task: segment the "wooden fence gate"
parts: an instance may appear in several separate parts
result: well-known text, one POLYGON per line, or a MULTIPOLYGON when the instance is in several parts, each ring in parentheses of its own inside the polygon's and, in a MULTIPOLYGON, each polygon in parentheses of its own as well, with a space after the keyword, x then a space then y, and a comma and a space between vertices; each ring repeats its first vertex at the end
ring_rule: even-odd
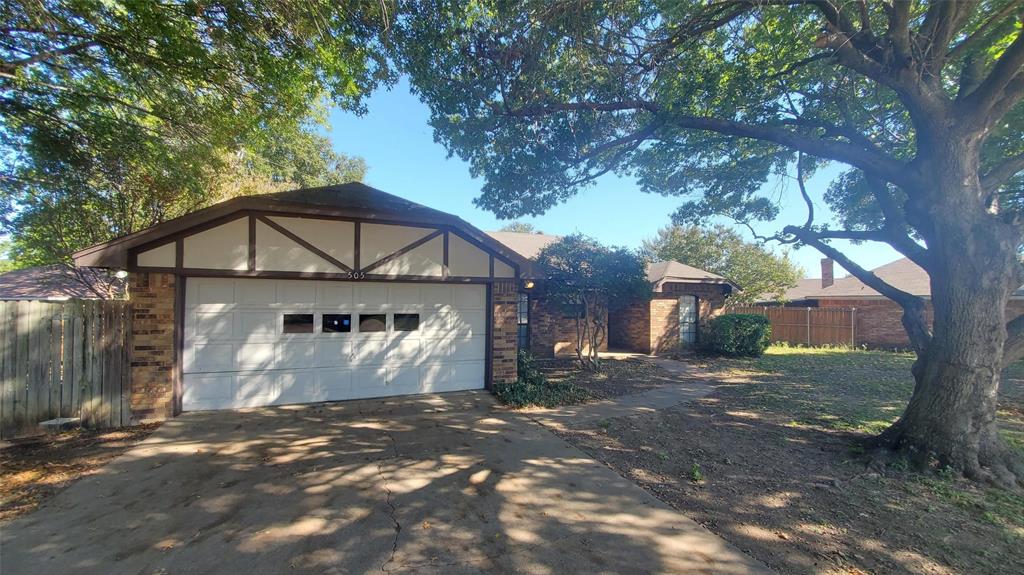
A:
POLYGON ((0 392, 0 437, 7 438, 41 433, 39 422, 59 418, 80 418, 82 427, 96 428, 115 427, 130 424, 129 393, 131 320, 130 303, 122 301, 70 300, 66 302, 0 301, 0 374, 2 381, 0 392))
POLYGON ((770 320, 772 329, 771 341, 811 346, 832 345, 845 345, 854 346, 856 341, 855 326, 855 308, 814 308, 741 306, 728 309, 733 313, 747 313, 765 316, 770 320))

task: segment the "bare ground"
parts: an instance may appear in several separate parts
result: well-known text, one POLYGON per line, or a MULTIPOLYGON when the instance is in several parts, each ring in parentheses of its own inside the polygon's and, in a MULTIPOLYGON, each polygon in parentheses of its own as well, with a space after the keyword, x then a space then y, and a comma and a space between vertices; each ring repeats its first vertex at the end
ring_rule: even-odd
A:
POLYGON ((147 437, 157 428, 158 423, 114 430, 77 430, 57 434, 27 438, 8 442, 0 451, 0 521, 5 521, 32 511, 42 503, 78 479, 94 472, 116 457, 147 437))
MULTIPOLYGON (((759 360, 715 360, 703 363, 723 385, 703 400, 661 412, 606 421, 597 429, 578 429, 564 434, 572 443, 781 573, 880 573, 993 574, 1024 573, 1024 495, 978 486, 943 475, 912 473, 899 461, 887 468, 870 468, 858 450, 858 440, 883 428, 898 415, 911 391, 910 356, 880 352, 775 348, 759 360)), ((999 416, 1010 443, 1024 449, 1024 366, 1017 365, 1005 374, 999 416)))
POLYGON ((662 387, 676 381, 673 376, 650 362, 638 357, 626 357, 622 358, 610 357, 602 360, 602 372, 596 373, 579 369, 574 359, 564 358, 536 360, 538 366, 548 381, 555 384, 570 383, 584 388, 593 399, 603 399, 644 392, 662 387))

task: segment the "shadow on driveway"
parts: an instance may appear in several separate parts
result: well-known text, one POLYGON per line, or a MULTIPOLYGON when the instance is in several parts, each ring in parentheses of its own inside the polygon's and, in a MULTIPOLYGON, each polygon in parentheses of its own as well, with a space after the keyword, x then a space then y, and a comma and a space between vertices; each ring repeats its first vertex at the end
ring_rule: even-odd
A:
POLYGON ((0 527, 0 566, 5 574, 74 573, 363 573, 367 572, 510 573, 756 573, 764 567, 523 416, 493 409, 488 393, 471 392, 436 396, 225 412, 190 413, 168 422, 150 438, 94 475, 79 481, 36 512, 0 527))

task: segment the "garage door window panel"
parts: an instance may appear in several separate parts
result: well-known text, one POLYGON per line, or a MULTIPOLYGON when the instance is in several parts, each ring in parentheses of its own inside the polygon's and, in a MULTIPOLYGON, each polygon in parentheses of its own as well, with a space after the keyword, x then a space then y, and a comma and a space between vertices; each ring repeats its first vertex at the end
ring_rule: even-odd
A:
POLYGON ((336 333, 347 333, 351 332, 351 314, 332 314, 326 313, 322 315, 322 332, 327 334, 336 333))
POLYGON ((286 314, 283 315, 283 333, 289 334, 294 333, 314 333, 314 314, 286 314))
POLYGON ((416 313, 395 313, 393 323, 395 332, 415 332, 419 330, 419 324, 420 316, 416 313))
POLYGON ((359 314, 359 333, 377 333, 386 331, 386 314, 359 314))

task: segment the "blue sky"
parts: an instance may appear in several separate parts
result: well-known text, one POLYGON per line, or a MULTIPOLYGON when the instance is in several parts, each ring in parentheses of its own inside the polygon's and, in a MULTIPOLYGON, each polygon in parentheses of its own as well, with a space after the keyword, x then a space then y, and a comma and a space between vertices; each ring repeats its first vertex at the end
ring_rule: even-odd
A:
MULTIPOLYGON (((335 110, 330 113, 328 134, 337 152, 364 157, 368 165, 367 184, 431 207, 455 214, 484 230, 496 230, 506 223, 473 205, 472 201, 478 194, 483 182, 470 177, 468 165, 457 158, 448 158, 444 147, 434 142, 427 107, 409 92, 408 84, 403 80, 391 90, 375 92, 368 100, 368 113, 362 116, 335 110)), ((658 228, 670 223, 669 217, 682 199, 643 193, 632 180, 609 175, 567 202, 539 217, 521 218, 547 233, 559 235, 580 232, 596 238, 605 244, 638 247, 642 240, 653 235, 658 228)), ((876 267, 900 257, 892 248, 875 244, 853 246, 837 243, 855 261, 867 267, 876 267)), ((781 199, 782 212, 777 223, 765 223, 758 231, 767 235, 786 224, 803 222, 805 209, 793 184, 781 199)), ((811 277, 818 277, 821 254, 807 247, 793 252, 793 256, 811 277)), ((826 213, 819 196, 836 170, 826 170, 809 182, 809 189, 818 196, 816 211, 826 213)), ((780 183, 768 183, 775 191, 780 183)))

